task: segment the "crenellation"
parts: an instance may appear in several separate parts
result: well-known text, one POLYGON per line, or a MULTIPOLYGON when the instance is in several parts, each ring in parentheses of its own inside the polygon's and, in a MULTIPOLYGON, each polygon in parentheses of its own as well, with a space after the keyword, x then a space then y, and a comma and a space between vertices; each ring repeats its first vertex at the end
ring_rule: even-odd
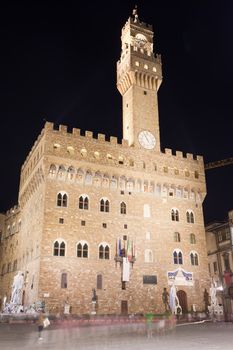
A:
POLYGON ((122 147, 129 147, 129 145, 128 140, 122 139, 122 142, 121 143, 122 147))
POLYGON ((79 137, 80 135, 80 131, 82 131, 78 128, 74 128, 72 129, 72 133, 75 137, 79 137))
POLYGON ((98 133, 97 137, 99 141, 101 141, 105 142, 105 135, 100 133, 98 133))
POLYGON ((54 130, 55 126, 55 124, 51 122, 46 121, 45 124, 44 128, 46 131, 50 131, 54 130))
POLYGON ((184 158, 183 157, 183 152, 181 151, 176 151, 176 157, 180 159, 184 158))
POLYGON ((110 137, 110 143, 113 145, 117 145, 118 144, 118 140, 117 137, 111 136, 110 137))
POLYGON ((85 131, 85 137, 90 138, 88 139, 93 138, 93 132, 91 131, 85 131))
POLYGON ((170 156, 168 155, 172 156, 172 150, 167 148, 164 149, 166 150, 164 150, 166 155, 167 155, 170 156))
POLYGON ((67 126, 65 125, 60 124, 59 127, 59 131, 62 133, 67 133, 67 126))
POLYGON ((198 162, 203 163, 204 163, 204 161, 203 156, 197 155, 196 158, 198 162))
POLYGON ((186 153, 186 158, 189 160, 194 160, 194 158, 193 154, 189 153, 186 153))

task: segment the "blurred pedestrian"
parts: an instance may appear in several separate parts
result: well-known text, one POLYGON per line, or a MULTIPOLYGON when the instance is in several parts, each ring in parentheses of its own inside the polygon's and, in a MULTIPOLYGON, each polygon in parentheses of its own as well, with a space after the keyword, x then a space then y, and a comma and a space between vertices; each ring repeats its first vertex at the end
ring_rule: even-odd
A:
POLYGON ((39 338, 37 339, 41 340, 43 339, 42 337, 42 333, 44 326, 45 315, 44 314, 44 310, 40 310, 39 312, 39 316, 37 321, 38 329, 38 334, 39 338))

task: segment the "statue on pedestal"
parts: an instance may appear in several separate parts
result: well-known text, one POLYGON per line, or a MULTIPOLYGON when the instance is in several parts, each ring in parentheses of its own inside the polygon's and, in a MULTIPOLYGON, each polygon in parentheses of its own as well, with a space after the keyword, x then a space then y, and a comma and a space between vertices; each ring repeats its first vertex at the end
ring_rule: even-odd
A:
POLYGON ((64 303, 64 314, 70 314, 70 306, 68 298, 68 296, 64 303))
POLYGON ((172 313, 176 315, 178 314, 182 314, 182 309, 179 303, 179 300, 177 296, 175 284, 173 283, 170 290, 170 298, 169 302, 170 308, 172 313))
POLYGON ((98 297, 97 297, 95 288, 93 288, 92 291, 93 294, 92 299, 92 309, 91 314, 94 315, 96 314, 97 305, 96 307, 98 297))
POLYGON ((208 305, 208 309, 211 316, 213 319, 215 316, 216 315, 222 315, 223 313, 223 306, 221 306, 218 304, 217 295, 216 297, 217 290, 216 283, 214 282, 211 283, 210 292, 210 300, 211 302, 209 307, 208 305))
POLYGON ((17 275, 14 278, 12 286, 12 291, 11 298, 10 302, 17 305, 21 305, 22 303, 22 295, 24 280, 24 276, 22 272, 20 270, 17 275))

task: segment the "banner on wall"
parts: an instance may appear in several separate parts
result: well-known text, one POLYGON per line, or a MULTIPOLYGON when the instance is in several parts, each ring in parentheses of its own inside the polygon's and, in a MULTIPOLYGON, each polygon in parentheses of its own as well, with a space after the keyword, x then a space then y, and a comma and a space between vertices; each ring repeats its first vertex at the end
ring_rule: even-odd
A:
POLYGON ((179 267, 179 268, 173 271, 168 271, 167 273, 168 285, 172 285, 174 284, 178 286, 180 285, 189 286, 193 286, 194 284, 193 278, 193 274, 192 272, 188 272, 183 269, 179 267))

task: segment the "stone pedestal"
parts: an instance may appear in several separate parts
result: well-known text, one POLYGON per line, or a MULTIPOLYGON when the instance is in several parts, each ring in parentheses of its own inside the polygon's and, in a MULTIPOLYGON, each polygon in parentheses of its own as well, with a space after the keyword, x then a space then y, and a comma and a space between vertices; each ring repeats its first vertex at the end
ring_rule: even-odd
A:
POLYGON ((69 304, 65 304, 64 307, 64 314, 70 314, 70 305, 69 304))
POLYGON ((96 315, 96 301, 92 301, 92 306, 91 315, 96 315))

